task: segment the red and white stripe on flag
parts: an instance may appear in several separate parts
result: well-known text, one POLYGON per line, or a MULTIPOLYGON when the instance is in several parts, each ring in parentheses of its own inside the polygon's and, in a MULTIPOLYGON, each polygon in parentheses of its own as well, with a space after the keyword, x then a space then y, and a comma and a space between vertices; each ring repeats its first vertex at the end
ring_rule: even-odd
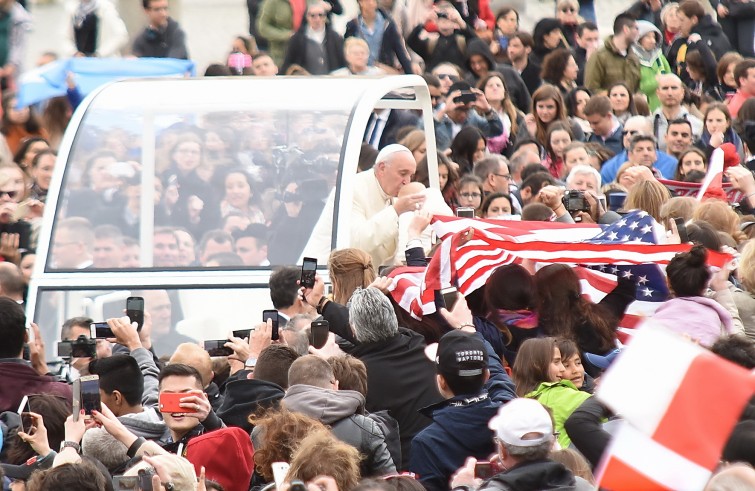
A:
POLYGON ((634 431, 620 432, 610 446, 598 471, 600 486, 615 491, 639 489, 633 486, 624 486, 618 473, 635 472, 657 485, 651 489, 703 489, 710 472, 718 463, 723 448, 748 401, 755 393, 755 374, 721 358, 650 321, 636 330, 631 342, 604 375, 596 395, 633 427, 634 431))

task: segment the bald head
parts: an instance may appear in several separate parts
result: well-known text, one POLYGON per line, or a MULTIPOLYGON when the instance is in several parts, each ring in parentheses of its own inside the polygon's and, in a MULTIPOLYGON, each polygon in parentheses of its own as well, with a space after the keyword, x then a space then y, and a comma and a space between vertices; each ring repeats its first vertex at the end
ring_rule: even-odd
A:
POLYGON ((401 188, 398 194, 398 197, 406 196, 410 195, 424 192, 426 189, 422 183, 418 182, 411 182, 401 188))
POLYGON ((202 378, 203 387, 207 387, 212 382, 214 375, 212 368, 212 361, 210 356, 204 349, 193 343, 182 343, 176 349, 169 361, 170 364, 184 364, 194 367, 200 374, 202 378))
POLYGON ((684 88, 681 80, 676 74, 663 74, 658 77, 658 85, 656 92, 662 105, 668 109, 676 108, 681 105, 684 97, 684 88))
POLYGON ((646 116, 633 116, 628 118, 623 129, 624 148, 628 148, 632 137, 638 134, 647 135, 652 135, 652 125, 646 116))
POLYGON ((734 463, 725 468, 712 477, 705 487, 703 491, 742 491, 755 489, 755 471, 750 465, 743 463, 734 463))

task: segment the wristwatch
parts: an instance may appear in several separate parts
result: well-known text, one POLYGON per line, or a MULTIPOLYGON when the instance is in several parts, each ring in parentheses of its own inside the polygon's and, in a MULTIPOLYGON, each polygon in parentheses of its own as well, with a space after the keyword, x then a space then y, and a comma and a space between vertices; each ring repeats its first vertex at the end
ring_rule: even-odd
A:
POLYGON ((245 368, 250 369, 254 369, 256 365, 257 359, 258 358, 252 357, 248 358, 245 363, 245 368))
POLYGON ((62 441, 60 447, 60 451, 62 451, 67 447, 73 448, 77 453, 80 453, 81 451, 80 445, 78 443, 71 441, 62 441))

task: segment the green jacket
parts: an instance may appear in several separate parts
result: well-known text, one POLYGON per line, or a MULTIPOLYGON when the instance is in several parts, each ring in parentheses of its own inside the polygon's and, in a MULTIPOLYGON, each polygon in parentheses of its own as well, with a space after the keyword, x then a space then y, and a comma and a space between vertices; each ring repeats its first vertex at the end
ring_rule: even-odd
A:
POLYGON ((563 380, 559 382, 543 382, 533 391, 525 395, 525 397, 535 399, 551 410, 554 421, 554 431, 559 433, 558 441, 562 448, 567 448, 571 442, 564 428, 564 424, 568 417, 588 398, 592 396, 589 393, 578 390, 574 384, 568 380, 563 380))
POLYGON ((658 84, 656 77, 661 74, 671 73, 671 69, 667 60, 662 53, 651 65, 642 64, 640 70, 640 80, 639 91, 646 95, 651 113, 658 109, 661 105, 658 97, 656 91, 658 84))
POLYGON ((279 68, 283 63, 287 47, 290 39, 293 34, 293 11, 289 0, 264 0, 262 3, 261 11, 257 20, 257 28, 260 35, 268 40, 269 44, 269 53, 279 68))
POLYGON ((638 90, 640 82, 640 61, 630 48, 626 56, 619 53, 612 43, 613 36, 609 36, 604 43, 604 47, 593 54, 587 61, 584 80, 585 86, 594 92, 605 91, 613 84, 617 82, 625 82, 633 94, 638 90))

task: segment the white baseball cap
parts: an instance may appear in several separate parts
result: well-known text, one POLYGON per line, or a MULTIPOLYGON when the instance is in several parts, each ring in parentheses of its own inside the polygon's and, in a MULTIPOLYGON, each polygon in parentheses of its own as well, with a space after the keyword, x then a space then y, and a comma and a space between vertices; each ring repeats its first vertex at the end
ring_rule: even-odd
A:
POLYGON ((501 407, 496 415, 489 422, 489 428, 495 432, 498 439, 508 444, 523 447, 537 446, 553 439, 553 423, 550 415, 543 405, 534 399, 522 398, 516 398, 501 407))

